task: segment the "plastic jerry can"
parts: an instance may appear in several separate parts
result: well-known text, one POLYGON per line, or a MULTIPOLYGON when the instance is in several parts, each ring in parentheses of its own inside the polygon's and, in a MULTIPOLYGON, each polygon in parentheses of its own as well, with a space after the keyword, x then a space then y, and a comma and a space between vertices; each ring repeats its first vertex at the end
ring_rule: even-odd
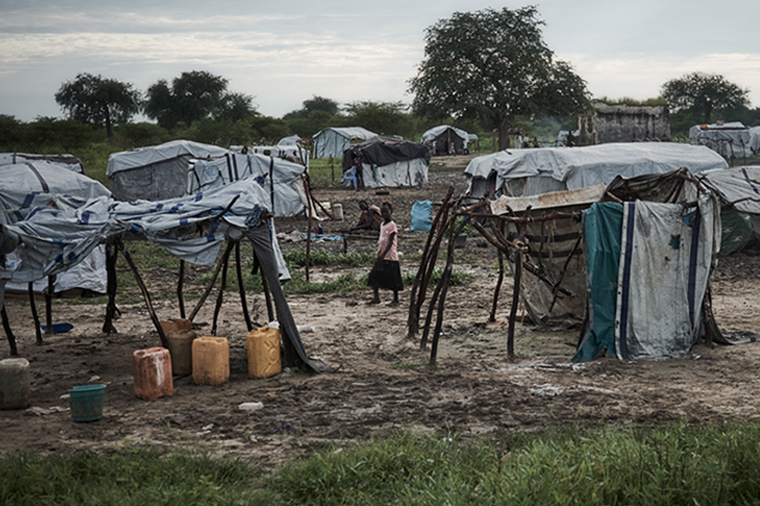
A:
POLYGON ((187 331, 176 329, 171 331, 166 335, 168 348, 171 356, 171 362, 173 374, 178 375, 188 375, 192 374, 192 343, 197 337, 194 331, 191 330, 187 331))
POLYGON ((178 318, 172 318, 167 321, 159 321, 165 336, 166 335, 173 330, 190 331, 192 330, 192 323, 190 320, 178 318))
POLYGON ((342 221, 343 219, 343 211, 342 204, 340 203, 335 203, 331 206, 333 213, 333 218, 337 221, 342 221))
POLYGON ((226 338, 220 337, 204 336, 194 340, 192 344, 192 363, 193 379, 196 384, 213 385, 218 385, 226 382, 229 378, 229 343, 226 338))
POLYGON ((267 326, 253 330, 247 334, 248 378, 266 378, 280 373, 282 369, 281 365, 280 344, 280 335, 279 330, 270 328, 267 326))
POLYGON ((173 395, 172 363, 169 350, 162 347, 154 347, 148 349, 138 350, 133 353, 133 369, 135 393, 140 398, 149 400, 173 395))
POLYGON ((27 359, 21 358, 11 358, 0 360, 0 409, 23 409, 28 407, 30 403, 31 393, 29 363, 27 359))

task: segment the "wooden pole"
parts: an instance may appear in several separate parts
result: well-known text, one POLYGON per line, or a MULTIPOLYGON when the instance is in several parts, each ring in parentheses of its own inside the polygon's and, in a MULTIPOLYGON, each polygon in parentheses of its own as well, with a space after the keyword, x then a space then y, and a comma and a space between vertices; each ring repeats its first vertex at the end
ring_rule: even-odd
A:
POLYGON ((52 298, 54 287, 54 276, 48 276, 48 283, 47 292, 45 293, 46 311, 46 335, 53 335, 52 314, 52 298))
POLYGON ((241 299, 241 303, 245 322, 249 332, 253 330, 253 326, 248 309, 247 304, 243 278, 242 273, 240 247, 240 242, 236 242, 235 247, 236 273, 238 280, 238 286, 241 299))
POLYGON ((447 194, 432 223, 431 228, 426 241, 419 267, 410 292, 410 302, 407 326, 408 326, 408 337, 412 337, 417 335, 419 328, 419 316, 421 305, 425 298, 427 285, 420 293, 419 301, 417 298, 417 294, 423 281, 423 272, 425 272, 430 258, 432 239, 436 232, 440 220, 443 216, 444 223, 447 215, 448 202, 453 192, 453 187, 449 187, 447 194))
POLYGON ((501 250, 497 248, 498 260, 498 277, 493 299, 492 307, 491 312, 489 318, 489 322, 494 322, 496 321, 495 317, 498 301, 501 286, 503 281, 504 275, 504 263, 503 254, 501 250))
POLYGON ((30 307, 34 321, 36 341, 36 345, 42 345, 43 341, 40 326, 40 322, 39 317, 37 312, 36 303, 34 295, 33 282, 28 282, 28 292, 30 303, 30 307))
POLYGON ((274 308, 273 307, 272 298, 266 277, 262 270, 259 266, 259 272, 261 279, 262 283, 262 287, 264 292, 267 309, 268 321, 271 322, 275 320, 274 308))
POLYGON ((167 339, 159 320, 152 305, 149 293, 128 251, 124 246, 121 240, 117 238, 117 245, 121 250, 124 257, 128 264, 143 295, 152 321, 158 333, 161 343, 164 348, 168 347, 167 339))
POLYGON ((18 354, 16 340, 14 335, 12 332, 6 310, 4 304, 0 308, 0 319, 2 319, 2 325, 9 343, 11 356, 17 356, 18 354))
POLYGON ((305 177, 302 178, 305 192, 307 199, 308 215, 307 242, 306 247, 305 270, 305 278, 307 283, 311 282, 310 281, 310 253, 311 239, 312 217, 312 206, 310 192, 309 193, 307 182, 305 177))
POLYGON ((112 324, 118 310, 117 309, 115 301, 117 286, 116 264, 118 255, 118 248, 115 248, 112 242, 108 241, 106 244, 106 259, 107 281, 107 290, 108 300, 106 308, 106 313, 105 320, 103 325, 102 332, 106 334, 117 333, 116 327, 112 324))
MULTIPOLYGON (((222 260, 222 277, 214 312, 211 332, 212 336, 216 336, 218 316, 220 312, 223 300, 223 296, 226 285, 228 265, 229 259, 232 249, 231 247, 226 249, 225 254, 222 260)), ((229 246, 233 246, 231 242, 229 246)))
POLYGON ((185 308, 183 296, 183 287, 185 271, 185 261, 180 258, 180 263, 178 279, 177 292, 177 297, 179 305, 180 313, 180 317, 185 320, 185 308))
MULTIPOLYGON (((212 290, 214 286, 220 270, 224 262, 221 258, 215 267, 215 269, 211 279, 200 299, 196 304, 188 319, 192 322, 195 317, 209 295, 212 290)), ((229 256, 229 252, 233 246, 232 242, 228 242, 227 247, 224 253, 222 258, 226 258, 229 256)))

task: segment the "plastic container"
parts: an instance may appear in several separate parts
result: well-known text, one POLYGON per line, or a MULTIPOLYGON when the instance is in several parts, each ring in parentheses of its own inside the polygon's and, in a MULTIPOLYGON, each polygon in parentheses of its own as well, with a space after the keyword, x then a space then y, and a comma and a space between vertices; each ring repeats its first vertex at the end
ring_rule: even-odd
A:
POLYGON ((134 387, 137 397, 148 400, 173 395, 172 363, 169 350, 160 346, 147 349, 137 350, 133 353, 133 365, 134 387))
POLYGON ((282 369, 281 365, 280 344, 280 331, 266 326, 261 328, 253 330, 247 334, 248 378, 264 378, 273 376, 280 373, 282 369))
POLYGON ((196 384, 213 385, 218 385, 226 382, 229 378, 229 343, 226 338, 220 337, 204 336, 194 340, 192 344, 192 359, 193 379, 196 384))
POLYGON ((11 358, 0 360, 0 409, 24 409, 29 406, 31 397, 29 362, 23 358, 11 358))
POLYGON ((337 221, 342 221, 343 219, 343 211, 342 204, 340 203, 334 203, 333 205, 332 203, 333 218, 337 221))
POLYGON ((101 420, 104 400, 105 385, 94 385, 76 386, 69 390, 71 414, 75 422, 87 422, 101 420))
POLYGON ((188 375, 192 374, 192 344, 197 336, 193 330, 187 331, 175 329, 171 331, 166 335, 168 348, 170 352, 171 358, 172 371, 174 375, 188 375))
POLYGON ((165 336, 166 335, 173 330, 190 331, 192 330, 192 322, 186 319, 174 318, 166 321, 159 321, 165 336))

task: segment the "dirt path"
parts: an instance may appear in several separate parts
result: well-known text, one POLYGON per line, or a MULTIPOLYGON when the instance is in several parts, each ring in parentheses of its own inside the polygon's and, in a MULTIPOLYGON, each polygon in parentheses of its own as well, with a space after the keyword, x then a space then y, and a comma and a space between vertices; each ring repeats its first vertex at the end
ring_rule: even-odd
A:
MULTIPOLYGON (((468 438, 577 422, 593 424, 665 424, 681 419, 696 423, 713 423, 725 419, 756 419, 760 405, 760 383, 755 372, 760 354, 760 343, 709 348, 698 344, 691 359, 624 364, 612 359, 570 365, 578 331, 543 331, 526 324, 517 326, 515 363, 506 359, 506 325, 486 326, 494 285, 495 254, 472 238, 461 251, 455 268, 473 273, 473 282, 450 289, 436 369, 426 367, 430 350, 421 351, 418 340, 406 338, 408 290, 403 293, 401 308, 364 305, 370 294, 295 296, 288 298, 297 323, 311 328, 301 335, 307 352, 340 369, 335 373, 316 376, 289 372, 264 380, 247 379, 245 326, 239 304, 232 296, 225 302, 217 334, 231 339, 231 379, 219 387, 193 385, 192 377, 176 377, 173 396, 146 402, 134 396, 131 352, 159 344, 143 304, 120 304, 119 335, 101 334, 104 305, 72 304, 58 300, 54 307, 55 320, 72 322, 74 330, 45 339, 45 346, 36 346, 28 303, 21 299, 8 299, 7 306, 22 356, 31 361, 34 408, 67 407, 64 395, 70 387, 91 382, 108 383, 103 420, 91 423, 74 423, 68 411, 37 415, 25 410, 0 412, 0 451, 32 448, 45 453, 66 452, 85 447, 105 450, 128 445, 162 443, 203 447, 215 452, 243 455, 265 467, 307 452, 321 441, 355 441, 374 435, 409 429, 422 434, 457 430, 468 438), (264 402, 263 409, 245 412, 237 408, 243 402, 264 402)), ((756 331, 760 326, 759 256, 739 255, 722 261, 713 283, 716 318, 723 329, 756 331)), ((356 218, 355 202, 360 198, 392 198, 400 228, 409 226, 407 213, 416 199, 440 200, 451 183, 463 190, 462 163, 433 168, 431 189, 392 190, 388 196, 337 189, 316 189, 318 199, 343 202, 348 222, 356 218)), ((402 232, 401 251, 422 247, 424 235, 402 232)), ((155 306, 162 319, 179 315, 175 301, 160 301, 155 306)), ((172 287, 173 271, 151 277, 151 287, 172 287)), ((208 324, 212 320, 213 304, 206 304, 195 321, 208 324)), ((497 317, 503 322, 509 311, 509 297, 503 294, 497 317)), ((375 249, 374 241, 354 241, 349 247, 375 249)), ((346 223, 327 223, 326 232, 339 231, 346 223)), ((315 268, 314 276, 330 276, 332 270, 315 268)), ((414 261, 402 261, 404 271, 417 269, 414 261)), ((512 293, 511 277, 506 279, 502 294, 512 293)), ((263 298, 255 294, 252 304, 261 309, 263 298)), ((296 223, 283 223, 279 231, 287 232, 296 223)), ((0 358, 8 357, 7 344, 2 343, 0 358)), ((336 248, 340 245, 322 244, 315 247, 336 248)), ((355 269, 358 276, 370 268, 355 269)))

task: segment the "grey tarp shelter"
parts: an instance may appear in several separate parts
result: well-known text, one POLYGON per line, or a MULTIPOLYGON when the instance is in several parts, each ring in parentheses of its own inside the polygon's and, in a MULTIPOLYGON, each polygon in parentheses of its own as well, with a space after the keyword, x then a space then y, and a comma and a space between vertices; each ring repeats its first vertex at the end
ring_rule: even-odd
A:
MULTIPOLYGON (((0 205, 4 211, 0 215, 0 223, 9 224, 21 221, 31 214, 36 213, 43 209, 70 210, 78 208, 90 199, 111 195, 108 189, 99 182, 88 177, 82 173, 81 166, 74 157, 45 158, 45 156, 25 155, 11 157, 20 163, 0 165, 0 205), (52 161, 57 158, 64 161, 52 161)), ((53 284, 53 291, 57 293, 76 288, 102 293, 106 293, 107 279, 105 268, 105 252, 102 246, 97 248, 82 262, 70 269, 57 275, 53 284)), ((18 268, 21 260, 16 254, 7 254, 5 269, 14 270, 18 268)), ((41 277, 34 280, 34 290, 40 292, 47 287, 47 280, 41 277)), ((28 291, 28 284, 11 283, 5 288, 14 291, 28 291)), ((2 159, 9 159, 1 155, 2 159)))
POLYGON ((155 146, 151 146, 112 154, 108 157, 107 174, 109 178, 109 185, 115 199, 125 201, 148 200, 162 200, 186 195, 188 176, 188 167, 191 159, 207 159, 225 156, 229 151, 221 147, 184 140, 175 140, 155 146))
POLYGON ((701 177, 702 182, 716 191, 723 205, 721 215, 723 232, 721 247, 721 254, 729 254, 743 249, 753 240, 756 244, 760 239, 760 166, 742 166, 706 172, 701 177))
POLYGON ((698 125, 692 126, 689 131, 689 135, 690 143, 694 145, 701 145, 706 146, 715 151, 728 160, 743 158, 751 155, 750 142, 750 130, 740 122, 728 122, 726 123, 721 123, 698 125))
POLYGON ((12 152, 0 153, 0 165, 9 165, 37 161, 43 161, 51 163, 76 173, 85 174, 84 168, 79 158, 73 155, 67 154, 37 154, 12 152))
POLYGON ((345 150, 357 143, 378 135, 362 127, 330 127, 320 131, 313 136, 314 143, 313 154, 313 158, 342 157, 345 150))
POLYGON ((629 178, 647 174, 662 174, 685 167, 695 175, 711 169, 727 168, 728 164, 720 155, 706 147, 675 143, 648 142, 644 143, 614 143, 581 147, 507 150, 475 158, 470 162, 465 170, 465 176, 469 181, 468 195, 475 197, 487 196, 529 196, 555 191, 571 190, 601 184, 609 184, 617 175, 629 178))
POLYGON ((449 125, 440 125, 430 129, 423 133, 422 138, 422 143, 430 147, 432 156, 441 155, 446 155, 463 154, 468 148, 470 140, 470 134, 463 130, 449 125))
POLYGON ((421 144, 387 137, 376 136, 355 145, 344 152, 342 165, 344 172, 352 169, 355 158, 361 153, 364 183, 366 187, 374 188, 381 187, 391 187, 428 186, 428 166, 430 158, 430 153, 427 147, 421 144))
POLYGON ((330 369, 321 362, 307 356, 278 279, 278 269, 283 265, 273 227, 267 192, 252 179, 245 179, 207 192, 158 202, 142 201, 130 203, 103 196, 90 200, 76 209, 64 211, 47 208, 28 216, 22 222, 0 226, 0 241, 3 253, 16 252, 21 258, 20 267, 14 271, 0 270, 0 280, 26 282, 63 271, 77 264, 99 245, 108 241, 135 238, 150 240, 180 259, 201 265, 212 266, 224 240, 237 241, 246 238, 250 240, 274 299, 286 352, 290 349, 310 368, 320 373, 330 369))

